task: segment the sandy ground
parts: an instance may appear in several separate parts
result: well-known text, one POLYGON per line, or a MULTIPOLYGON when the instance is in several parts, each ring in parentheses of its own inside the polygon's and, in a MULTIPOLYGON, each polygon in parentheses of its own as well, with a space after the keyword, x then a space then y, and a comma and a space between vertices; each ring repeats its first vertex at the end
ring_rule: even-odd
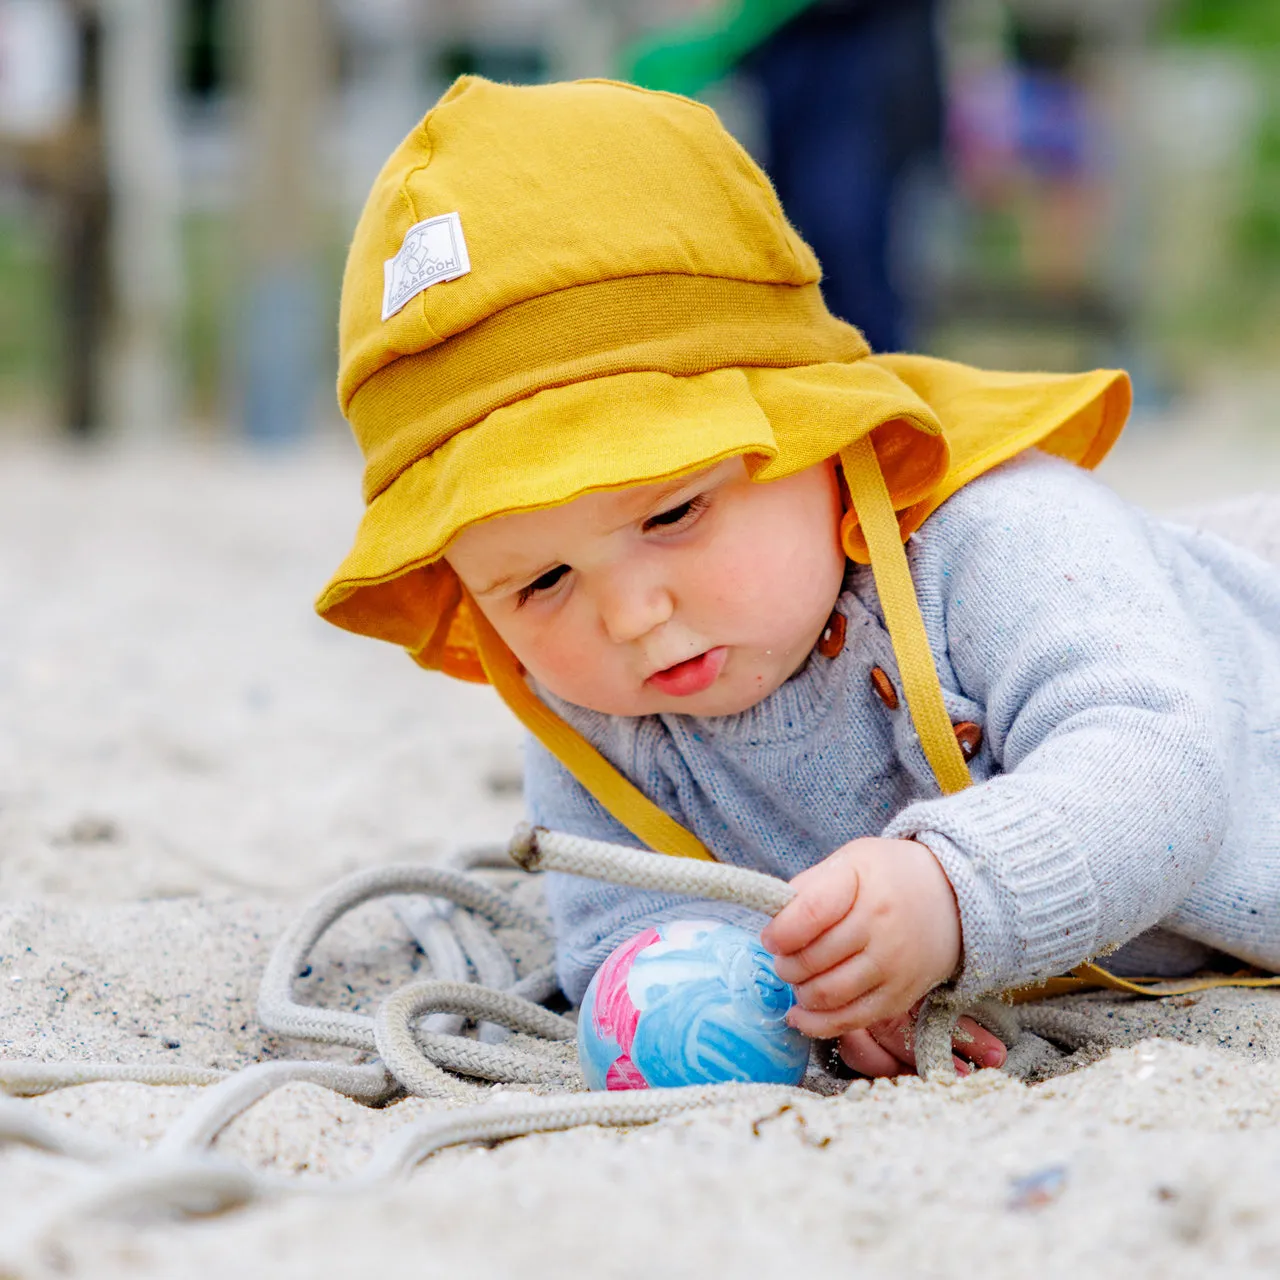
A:
MULTIPOLYGON (((348 870, 381 862, 441 858, 457 846, 504 839, 519 814, 519 732, 491 694, 423 674, 396 651, 325 627, 309 602, 345 548, 358 510, 355 455, 331 441, 289 458, 260 458, 222 447, 131 445, 80 455, 0 437, 0 1057, 237 1065, 314 1051, 263 1035, 252 1012, 258 977, 270 947, 303 900, 348 870)), ((42 1252, 4 1264, 4 1245, 76 1186, 69 1161, 14 1148, 0 1152, 0 1276, 171 1277, 344 1275, 393 1267, 472 1276, 797 1274, 815 1266, 861 1276, 1274 1274, 1279 1267, 1280 996, 1224 992, 1157 1006, 1115 1006, 1132 1043, 1092 1066, 1033 1087, 987 1071, 953 1088, 881 1081, 780 1114, 738 1107, 627 1132, 592 1129, 440 1154, 394 1190, 353 1195, 296 1194, 198 1223, 71 1219, 42 1252)), ((1280 433, 1271 433, 1275 386, 1214 390, 1158 420, 1139 421, 1103 472, 1124 493, 1157 508, 1234 498, 1206 520, 1280 558, 1276 503, 1237 495, 1280 490, 1280 433)), ((372 1111, 311 1085, 289 1085, 255 1106, 219 1138, 220 1154, 318 1185, 357 1169, 380 1139, 429 1109, 416 1099, 372 1111)), ((368 1008, 418 964, 416 948, 385 907, 368 906, 326 938, 315 968, 346 1007, 368 1008)), ((145 1147, 200 1091, 99 1082, 24 1102, 44 1116, 145 1147)))

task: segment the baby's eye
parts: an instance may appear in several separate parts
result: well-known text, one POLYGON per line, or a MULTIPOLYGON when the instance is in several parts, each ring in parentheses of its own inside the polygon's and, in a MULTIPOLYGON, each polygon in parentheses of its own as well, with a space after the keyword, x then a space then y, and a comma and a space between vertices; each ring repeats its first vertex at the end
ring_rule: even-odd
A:
POLYGON ((642 526, 645 531, 657 528, 668 528, 676 526, 686 521, 705 508, 709 504, 706 495, 698 495, 693 498, 647 519, 642 526))
POLYGON ((523 604, 532 596, 552 589, 569 570, 569 566, 561 564, 541 575, 518 592, 518 603, 523 604))

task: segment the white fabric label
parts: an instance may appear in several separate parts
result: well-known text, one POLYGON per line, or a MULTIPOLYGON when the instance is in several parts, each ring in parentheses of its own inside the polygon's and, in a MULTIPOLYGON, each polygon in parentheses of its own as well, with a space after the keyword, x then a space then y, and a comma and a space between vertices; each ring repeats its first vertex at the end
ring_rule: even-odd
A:
POLYGON ((458 213, 440 215, 418 222, 407 231, 399 251, 384 263, 384 293, 381 319, 385 321, 402 309, 407 302, 430 286, 455 279, 470 272, 470 261, 458 213))

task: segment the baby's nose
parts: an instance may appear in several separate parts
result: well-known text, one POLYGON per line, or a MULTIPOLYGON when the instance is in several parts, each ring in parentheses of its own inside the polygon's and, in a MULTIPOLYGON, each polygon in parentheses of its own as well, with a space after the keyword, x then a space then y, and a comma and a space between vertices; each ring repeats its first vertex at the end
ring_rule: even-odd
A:
POLYGON ((620 575, 611 575, 611 580, 600 594, 599 601, 600 616, 607 636, 614 644, 625 644, 640 639, 669 620, 674 612, 674 599, 664 584, 620 575))

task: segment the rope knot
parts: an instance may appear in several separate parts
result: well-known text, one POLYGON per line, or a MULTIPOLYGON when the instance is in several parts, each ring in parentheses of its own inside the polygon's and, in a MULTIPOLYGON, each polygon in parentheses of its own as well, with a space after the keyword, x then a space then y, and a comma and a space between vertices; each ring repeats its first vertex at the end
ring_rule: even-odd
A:
POLYGON ((544 829, 536 828, 527 822, 521 821, 515 827, 507 849, 508 854, 515 863, 525 871, 532 872, 540 869, 542 855, 538 845, 538 836, 544 829))

